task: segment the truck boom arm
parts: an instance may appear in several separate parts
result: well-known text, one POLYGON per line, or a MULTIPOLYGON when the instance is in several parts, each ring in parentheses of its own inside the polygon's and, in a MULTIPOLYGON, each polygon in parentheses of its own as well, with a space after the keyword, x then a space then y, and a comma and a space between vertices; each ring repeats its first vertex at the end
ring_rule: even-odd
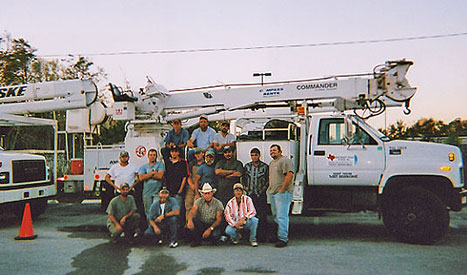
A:
POLYGON ((320 80, 298 81, 289 81, 272 85, 259 85, 235 88, 226 84, 223 89, 217 87, 202 89, 180 90, 168 93, 152 83, 145 88, 144 95, 137 104, 147 104, 151 100, 155 110, 152 115, 153 119, 167 120, 167 118, 191 118, 203 114, 212 114, 220 112, 271 107, 291 107, 306 101, 310 107, 317 102, 335 100, 331 105, 339 111, 363 109, 367 108, 376 102, 385 106, 406 106, 417 90, 411 87, 405 76, 409 68, 413 63, 409 61, 401 60, 399 61, 389 61, 384 64, 375 68, 377 70, 365 77, 348 75, 342 77, 338 76, 320 80))

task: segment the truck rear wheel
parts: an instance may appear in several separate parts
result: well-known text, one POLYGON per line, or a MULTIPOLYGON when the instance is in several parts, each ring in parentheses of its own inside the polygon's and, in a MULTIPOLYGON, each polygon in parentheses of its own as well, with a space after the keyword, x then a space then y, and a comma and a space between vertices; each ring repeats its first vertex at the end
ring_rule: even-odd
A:
POLYGON ((392 199, 384 204, 383 209, 383 221, 388 231, 399 240, 406 243, 425 244, 432 244, 444 236, 449 226, 450 219, 448 211, 443 201, 430 191, 422 188, 410 187, 405 189, 392 199))

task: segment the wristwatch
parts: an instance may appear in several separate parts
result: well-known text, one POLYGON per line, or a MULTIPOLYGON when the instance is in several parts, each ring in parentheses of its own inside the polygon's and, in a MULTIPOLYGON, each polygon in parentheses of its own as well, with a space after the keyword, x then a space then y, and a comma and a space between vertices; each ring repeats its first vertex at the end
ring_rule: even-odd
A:
POLYGON ((214 229, 214 227, 211 226, 210 229, 212 232, 214 229))

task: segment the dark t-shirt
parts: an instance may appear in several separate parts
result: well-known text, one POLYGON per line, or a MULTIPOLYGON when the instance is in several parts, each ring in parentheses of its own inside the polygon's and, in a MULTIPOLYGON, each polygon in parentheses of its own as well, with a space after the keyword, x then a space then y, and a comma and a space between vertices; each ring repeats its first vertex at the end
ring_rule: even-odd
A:
POLYGON ((175 196, 178 192, 180 188, 183 178, 189 176, 189 173, 187 161, 183 159, 173 164, 171 160, 166 163, 166 170, 165 174, 166 178, 166 184, 167 188, 169 191, 171 196, 175 196))
MULTIPOLYGON (((216 197, 224 203, 222 204, 226 204, 229 199, 233 197, 233 185, 236 183, 241 183, 241 177, 235 177, 227 178, 224 176, 217 176, 217 190, 216 197)), ((228 170, 234 170, 240 172, 243 176, 243 166, 241 162, 237 160, 234 160, 230 163, 225 160, 221 160, 215 165, 215 170, 219 169, 228 170)))

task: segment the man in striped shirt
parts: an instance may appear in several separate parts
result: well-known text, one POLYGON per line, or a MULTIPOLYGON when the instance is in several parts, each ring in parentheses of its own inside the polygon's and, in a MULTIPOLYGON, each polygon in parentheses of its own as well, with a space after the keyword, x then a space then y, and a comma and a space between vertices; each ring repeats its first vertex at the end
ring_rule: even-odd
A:
POLYGON ((246 229, 251 233, 249 239, 251 246, 255 247, 259 246, 256 240, 256 232, 258 224, 258 220, 255 216, 256 212, 252 199, 246 195, 242 194, 244 189, 242 183, 236 183, 233 187, 234 197, 228 201, 225 208, 224 215, 226 220, 228 224, 225 231, 231 238, 234 244, 238 244, 239 240, 239 232, 246 229))
POLYGON ((267 216, 269 211, 269 207, 267 203, 266 191, 269 186, 269 167, 267 164, 260 160, 260 150, 257 148, 252 148, 250 152, 251 159, 252 161, 244 165, 244 172, 243 183, 245 190, 245 194, 249 196, 253 201, 257 212, 256 216, 259 220, 257 233, 259 242, 266 242, 268 237, 268 225, 267 216))

